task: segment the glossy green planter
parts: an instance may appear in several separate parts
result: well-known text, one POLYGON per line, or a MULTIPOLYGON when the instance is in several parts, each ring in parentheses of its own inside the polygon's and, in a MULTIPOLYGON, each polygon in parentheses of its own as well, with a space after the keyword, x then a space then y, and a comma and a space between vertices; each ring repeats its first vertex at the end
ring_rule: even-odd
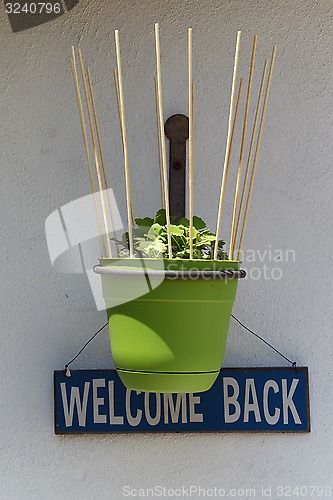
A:
MULTIPOLYGON (((172 269, 172 276, 167 277, 155 288, 140 297, 107 309, 113 358, 119 375, 125 386, 134 390, 150 392, 181 393, 206 391, 211 387, 217 377, 223 361, 231 312, 237 289, 238 279, 216 278, 216 272, 239 269, 239 261, 165 260, 164 265, 168 275, 168 270, 172 269), (190 270, 191 279, 187 276, 190 270)), ((108 268, 103 271, 121 272, 115 275, 101 273, 104 297, 109 306, 116 296, 124 295, 124 290, 134 290, 137 285, 137 279, 135 275, 142 267, 140 259, 131 259, 119 261, 115 259, 101 259, 99 267, 108 268)), ((145 259, 146 270, 157 269, 161 262, 154 259, 145 259)))

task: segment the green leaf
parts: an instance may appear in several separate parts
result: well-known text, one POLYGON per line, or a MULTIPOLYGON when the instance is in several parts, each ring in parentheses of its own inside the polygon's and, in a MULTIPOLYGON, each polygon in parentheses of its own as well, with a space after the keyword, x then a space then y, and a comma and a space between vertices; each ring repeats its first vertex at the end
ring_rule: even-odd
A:
POLYGON ((113 241, 118 244, 122 244, 122 241, 114 237, 111 237, 110 240, 113 241))
MULTIPOLYGON (((194 226, 192 229, 192 235, 193 239, 196 239, 199 234, 197 229, 194 226)), ((190 231, 188 231, 188 237, 190 237, 190 231)))
POLYGON ((221 260, 228 260, 228 256, 227 252, 226 252, 219 250, 218 251, 218 258, 221 260))
POLYGON ((209 242, 209 243, 216 240, 216 236, 211 234, 203 234, 205 235, 201 236, 200 241, 202 241, 209 242))
POLYGON ((193 225, 197 230, 204 229, 206 227, 206 223, 199 217, 195 216, 193 218, 193 225))
POLYGON ((156 238, 156 236, 160 235, 163 230, 163 227, 158 223, 154 223, 150 228, 147 234, 149 238, 154 239, 156 238))
POLYGON ((148 228, 144 226, 140 226, 138 227, 134 227, 132 231, 134 239, 136 237, 144 237, 147 233, 148 228))
POLYGON ((151 242, 146 241, 141 244, 142 249, 146 254, 147 256, 152 258, 154 257, 158 257, 163 256, 164 252, 165 252, 167 247, 166 246, 163 242, 157 239, 155 241, 151 242))
POLYGON ((137 226, 146 227, 151 227, 154 222, 154 220, 153 219, 149 217, 144 217, 146 218, 136 218, 135 221, 137 225, 137 226))
POLYGON ((184 235, 184 227, 182 226, 174 225, 170 224, 170 234, 176 236, 180 236, 184 235))
POLYGON ((165 209, 162 209, 158 210, 154 219, 154 222, 159 224, 161 225, 165 225, 166 223, 166 213, 165 209))
POLYGON ((186 227, 189 227, 190 223, 188 218, 184 217, 182 218, 178 221, 178 225, 182 225, 186 227))
POLYGON ((127 249, 129 248, 129 234, 130 233, 127 232, 123 233, 122 238, 122 244, 126 250, 127 249))

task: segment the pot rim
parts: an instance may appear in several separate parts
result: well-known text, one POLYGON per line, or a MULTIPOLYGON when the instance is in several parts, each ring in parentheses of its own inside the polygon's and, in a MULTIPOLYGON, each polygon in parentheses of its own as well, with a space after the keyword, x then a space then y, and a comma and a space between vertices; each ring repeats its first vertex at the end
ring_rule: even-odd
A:
POLYGON ((149 269, 143 268, 137 269, 122 267, 116 267, 114 266, 108 267, 96 265, 93 270, 96 274, 105 275, 121 276, 142 277, 143 273, 150 277, 163 277, 169 279, 210 279, 208 278, 217 279, 241 279, 246 277, 246 270, 233 270, 235 269, 214 271, 208 270, 164 270, 149 269))

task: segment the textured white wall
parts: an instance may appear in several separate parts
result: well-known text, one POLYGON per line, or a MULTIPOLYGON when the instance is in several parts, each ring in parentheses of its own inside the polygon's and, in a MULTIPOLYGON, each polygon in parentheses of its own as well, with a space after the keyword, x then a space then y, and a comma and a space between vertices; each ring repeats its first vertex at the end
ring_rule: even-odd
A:
MULTIPOLYGON (((1 322, 0 387, 0 499, 122 498, 122 486, 147 487, 159 484, 172 487, 197 483, 204 487, 257 488, 257 496, 262 485, 332 485, 333 434, 332 429, 332 296, 331 283, 332 261, 332 85, 333 9, 331 1, 288 0, 136 1, 83 1, 69 13, 53 22, 13 35, 3 13, 0 32, 1 190, 1 276, 0 299, 1 322), (215 219, 225 140, 234 46, 237 29, 243 29, 240 69, 247 72, 253 34, 259 34, 258 65, 277 43, 279 49, 246 241, 246 248, 295 249, 297 262, 283 265, 282 280, 247 280, 240 283, 234 313, 297 362, 310 367, 312 428, 311 435, 278 434, 128 435, 54 437, 52 371, 61 367, 105 320, 105 314, 96 312, 88 283, 82 275, 56 275, 50 266, 44 232, 44 220, 54 209, 90 192, 69 65, 70 46, 79 44, 93 71, 106 152, 112 173, 112 183, 125 218, 123 170, 112 75, 115 59, 113 29, 121 29, 126 105, 136 215, 149 215, 159 206, 159 196, 153 87, 154 65, 153 23, 158 20, 161 25, 165 115, 187 111, 186 28, 191 25, 194 31, 194 73, 196 84, 196 211, 213 226, 215 219)), ((284 361, 232 322, 227 349, 225 366, 282 366, 284 361)), ((105 332, 89 346, 75 366, 91 368, 112 367, 108 338, 105 332)), ((230 212, 231 196, 227 197, 226 213, 230 212)))

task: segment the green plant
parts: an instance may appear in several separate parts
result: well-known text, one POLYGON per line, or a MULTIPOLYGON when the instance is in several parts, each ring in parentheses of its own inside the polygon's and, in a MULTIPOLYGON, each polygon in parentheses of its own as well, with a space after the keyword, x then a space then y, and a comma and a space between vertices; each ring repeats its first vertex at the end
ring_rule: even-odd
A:
MULTIPOLYGON (((168 249, 167 230, 165 209, 160 209, 156 214, 155 219, 147 217, 134 219, 138 227, 133 228, 133 239, 135 256, 141 256, 151 258, 169 258, 168 249)), ((214 250, 216 242, 216 236, 206 227, 206 223, 200 218, 194 215, 193 220, 193 259, 205 259, 209 260, 213 259, 214 250)), ((170 231, 172 246, 172 258, 187 259, 190 257, 190 223, 188 219, 184 217, 177 222, 174 217, 171 217, 170 231)), ((112 239, 123 246, 119 254, 120 257, 127 257, 129 252, 129 240, 127 232, 122 235, 122 241, 112 239)), ((228 256, 224 249, 224 241, 218 240, 218 260, 227 260, 228 256)))

